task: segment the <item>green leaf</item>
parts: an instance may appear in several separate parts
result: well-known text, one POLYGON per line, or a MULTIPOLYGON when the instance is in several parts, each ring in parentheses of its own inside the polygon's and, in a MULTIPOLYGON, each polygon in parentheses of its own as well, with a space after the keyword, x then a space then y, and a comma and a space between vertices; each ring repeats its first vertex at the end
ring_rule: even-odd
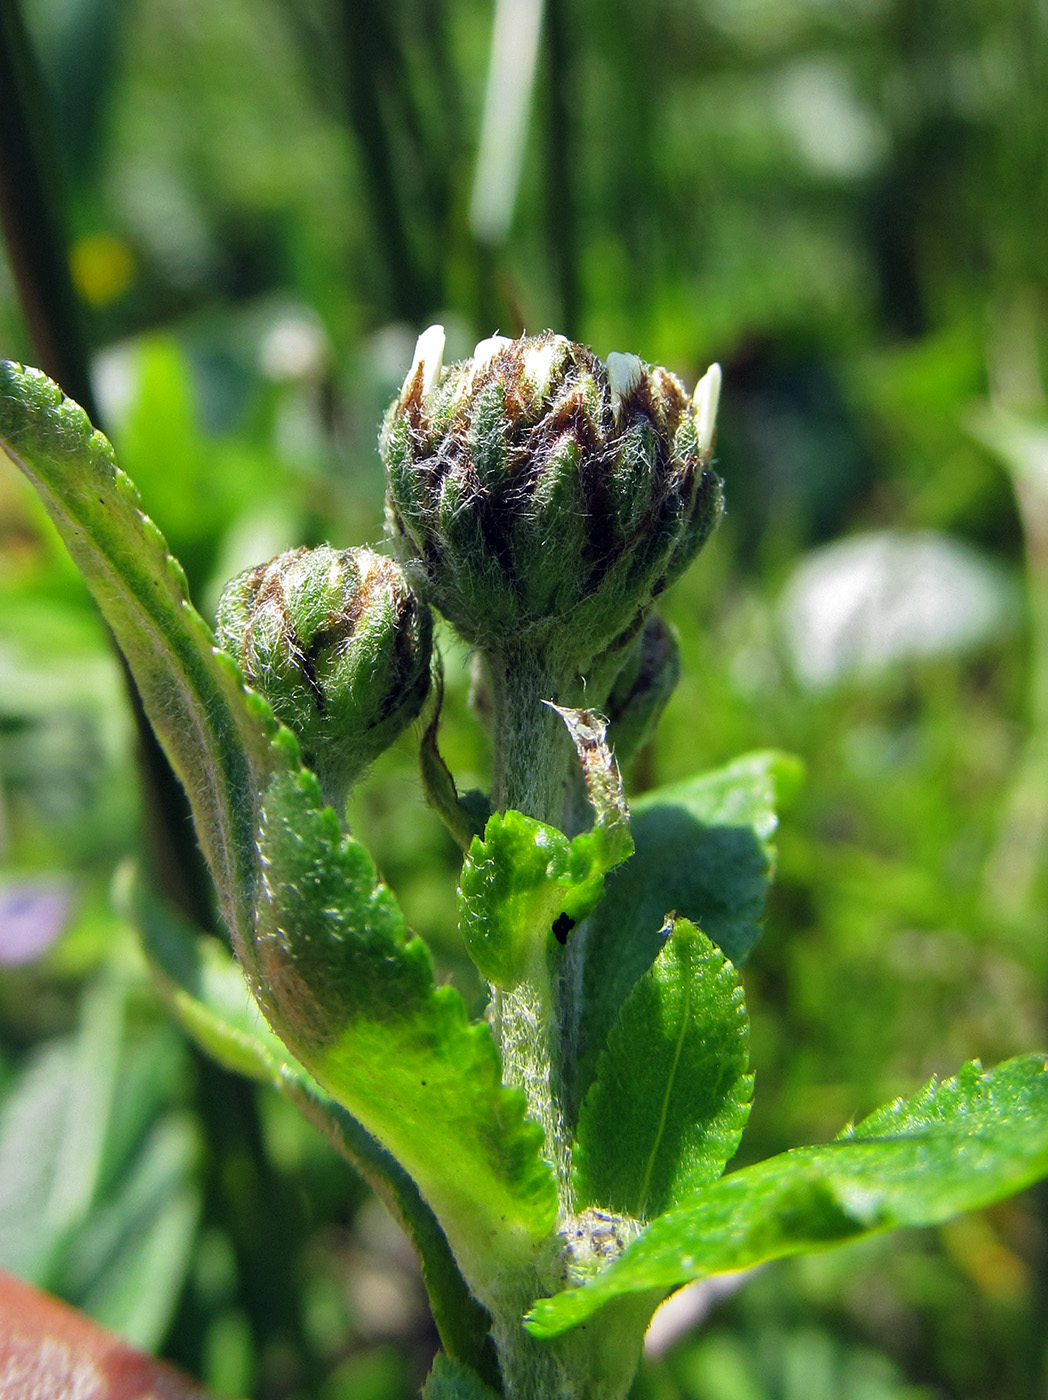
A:
POLYGON ((305 770, 273 779, 265 794, 258 850, 267 875, 257 917, 259 967, 281 1008, 281 1035, 314 1077, 405 1165, 441 1222, 469 1282, 483 1302, 491 1299, 505 1265, 512 1269, 553 1227, 557 1208, 553 1177, 540 1155, 541 1129, 525 1116, 524 1094, 502 1086, 500 1061, 487 1024, 469 1024, 462 997, 450 986, 435 987, 429 953, 420 939, 407 937, 400 909, 377 877, 366 850, 342 832, 334 813, 321 805, 315 777, 305 770))
POLYGON ((660 954, 627 999, 598 1064, 598 1074, 581 1108, 574 1156, 579 1206, 596 1206, 645 1220, 681 1203, 690 1191, 717 1179, 736 1150, 748 1116, 753 1079, 747 1072, 749 1024, 736 970, 697 928, 684 919, 675 921, 660 954))
POLYGON ((474 836, 462 869, 459 893, 460 932, 470 955, 487 982, 509 991, 524 981, 544 982, 541 970, 557 943, 564 945, 571 930, 596 907, 603 896, 606 874, 628 857, 633 848, 627 809, 618 768, 605 742, 605 723, 591 711, 563 708, 546 702, 565 722, 579 755, 588 798, 595 816, 592 828, 571 840, 555 828, 513 810, 493 814, 486 823, 483 839, 474 836))
POLYGON ((977 1061, 966 1065, 955 1079, 930 1083, 913 1098, 886 1106, 827 1146, 797 1149, 730 1175, 696 1191, 689 1200, 658 1218, 607 1270, 590 1283, 534 1303, 527 1324, 534 1335, 549 1339, 581 1324, 617 1297, 652 1289, 668 1291, 693 1280, 847 1242, 860 1236, 897 1227, 931 1226, 1006 1198, 1048 1175, 1048 1068, 1044 1055, 1019 1056, 986 1073, 977 1061))
POLYGON ((605 897, 587 922, 584 983, 579 1016, 579 1056, 573 1101, 580 1102, 596 1072, 598 1058, 630 990, 653 963, 662 946, 665 921, 671 913, 692 920, 736 965, 742 962, 759 936, 767 891, 773 872, 776 805, 787 800, 801 780, 798 760, 774 752, 759 752, 741 757, 724 768, 647 793, 632 803, 633 857, 608 876, 605 897))
POLYGON ((419 1259, 441 1341, 449 1354, 488 1375, 495 1374, 490 1338, 490 1318, 470 1294, 438 1222, 403 1168, 350 1113, 329 1097, 268 1027, 259 1012, 232 957, 217 939, 199 933, 139 887, 135 890, 134 913, 158 988, 185 1030, 199 1046, 228 1069, 273 1086, 288 1097, 368 1183, 406 1233, 419 1259))
POLYGON ((462 1001, 451 988, 436 988, 426 947, 407 936, 394 898, 378 880, 369 856, 322 803, 315 776, 300 767, 294 736, 277 726, 265 701, 247 692, 231 660, 214 650, 212 635, 186 599, 184 576, 114 459, 112 449, 79 409, 39 372, 0 366, 0 443, 35 485, 125 653, 151 722, 189 795, 199 837, 242 963, 267 1017, 294 1054, 334 1098, 403 1163, 440 1221, 471 1285, 483 1301, 552 1228, 557 1204, 552 1176, 540 1155, 541 1130, 526 1119, 522 1094, 502 1088, 497 1054, 487 1025, 469 1026, 462 1001))
MULTIPOLYGON (((106 977, 85 989, 80 1008, 80 1024, 76 1034, 39 1048, 16 1078, 0 1109, 0 1266, 44 1287, 52 1282, 64 1242, 84 1221, 101 1191, 107 1140, 117 1097, 125 1023, 125 988, 106 977)), ((138 1143, 130 1141, 121 1165, 124 1170, 138 1143)))
POLYGON ((463 865, 459 889, 459 926, 467 951, 486 981, 508 990, 535 974, 536 963, 544 959, 555 936, 554 926, 563 914, 562 929, 570 916, 563 907, 570 894, 577 894, 560 878, 569 863, 570 843, 561 832, 511 809, 504 814, 494 813, 487 821, 483 839, 474 837, 463 865))

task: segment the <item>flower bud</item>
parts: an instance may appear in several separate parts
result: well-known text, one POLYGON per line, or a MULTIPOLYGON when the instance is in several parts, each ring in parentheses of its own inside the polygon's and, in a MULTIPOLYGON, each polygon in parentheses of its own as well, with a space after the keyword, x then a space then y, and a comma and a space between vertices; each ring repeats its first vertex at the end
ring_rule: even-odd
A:
POLYGON ((721 484, 710 468, 721 371, 714 365, 691 398, 675 375, 628 355, 610 355, 606 365, 588 349, 551 333, 511 340, 496 336, 480 343, 472 359, 443 368, 443 331, 433 326, 420 337, 414 363, 383 424, 379 446, 388 473, 387 519, 411 579, 470 642, 487 652, 502 653, 525 646, 551 655, 555 669, 583 673, 590 662, 637 623, 654 598, 683 571, 705 541, 722 509, 721 484))
POLYGON ((396 562, 363 548, 340 551, 326 546, 293 550, 234 578, 222 593, 217 616, 218 643, 237 659, 249 684, 266 696, 278 718, 298 736, 305 762, 316 772, 328 801, 341 811, 352 783, 419 713, 429 688, 432 627, 429 608, 418 600, 396 562))
POLYGON ((643 630, 635 640, 609 694, 606 709, 610 724, 610 737, 615 756, 621 766, 625 767, 651 737, 680 676, 679 646, 674 631, 657 612, 652 612, 646 620, 643 630))

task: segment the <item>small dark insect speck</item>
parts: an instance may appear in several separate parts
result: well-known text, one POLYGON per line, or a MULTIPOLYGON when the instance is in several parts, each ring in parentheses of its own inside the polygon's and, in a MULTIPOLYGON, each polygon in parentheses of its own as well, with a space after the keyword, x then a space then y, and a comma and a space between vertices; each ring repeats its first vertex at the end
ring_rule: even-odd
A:
POLYGON ((576 921, 566 914, 562 912, 553 923, 552 928, 552 932, 554 936, 561 945, 565 945, 570 931, 574 928, 576 921))

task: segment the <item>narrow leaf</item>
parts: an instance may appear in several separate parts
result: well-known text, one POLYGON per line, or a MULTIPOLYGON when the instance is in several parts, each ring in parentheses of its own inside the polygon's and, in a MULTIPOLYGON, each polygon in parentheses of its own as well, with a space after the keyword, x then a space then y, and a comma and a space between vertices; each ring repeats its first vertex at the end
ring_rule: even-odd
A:
POLYGON ((937 1225, 965 1211, 981 1208, 1014 1194, 1048 1175, 1048 1065, 1043 1054, 1013 1058, 989 1073, 972 1061, 952 1080, 931 1083, 911 1099, 886 1106, 827 1146, 798 1149, 732 1174, 696 1191, 686 1202, 662 1215, 603 1273, 590 1283, 535 1303, 527 1320, 535 1336, 551 1338, 583 1323, 615 1298, 652 1289, 668 1291, 696 1279, 834 1245, 893 1227, 937 1225))
POLYGON ((608 876, 605 898, 587 921, 584 983, 579 1014, 579 1057, 574 1096, 580 1102, 593 1078, 606 1038, 634 984, 651 966, 662 947, 664 922, 672 913, 691 920, 738 966, 759 937, 766 896, 773 872, 776 807, 790 796, 800 780, 798 761, 774 752, 759 752, 742 757, 722 769, 647 793, 632 803, 633 856, 608 876))
POLYGON ((749 1112, 752 1078, 748 1073, 748 1022, 743 995, 735 969, 698 929, 684 919, 674 922, 660 954, 627 999, 598 1064, 598 1072, 580 1111, 574 1158, 579 1205, 598 1207, 646 1220, 682 1202, 690 1191, 717 1179, 736 1150, 749 1112))
POLYGON ((490 806, 482 794, 474 790, 462 797, 458 793, 454 779, 438 748, 437 737, 443 702, 444 689, 443 668, 439 661, 439 654, 434 650, 433 685, 428 707, 431 715, 421 734, 419 754, 421 778, 427 801, 438 814, 461 849, 467 851, 474 836, 479 836, 490 813, 490 806), (481 817, 477 812, 478 803, 487 809, 481 817))
POLYGON ((171 1321, 191 1258, 201 1202, 196 1181, 199 1146, 195 1125, 188 1116, 169 1115, 154 1127, 107 1200, 98 1203, 65 1250, 59 1289, 63 1295, 74 1300, 99 1322, 121 1334, 135 1346, 157 1348, 171 1321))

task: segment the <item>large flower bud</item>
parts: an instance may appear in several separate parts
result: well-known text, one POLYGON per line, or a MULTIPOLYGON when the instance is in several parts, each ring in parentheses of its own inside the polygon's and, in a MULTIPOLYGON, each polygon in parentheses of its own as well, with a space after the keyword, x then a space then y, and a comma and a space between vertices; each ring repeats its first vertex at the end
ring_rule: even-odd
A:
POLYGON ((490 653, 519 652, 522 646, 551 654, 557 671, 584 672, 592 659, 636 626, 650 603, 690 562, 714 526, 722 507, 720 481, 710 469, 720 372, 714 365, 691 397, 673 374, 628 355, 610 355, 606 365, 588 349, 551 333, 511 340, 496 336, 478 345, 472 359, 443 368, 443 330, 432 326, 419 340, 413 365, 383 424, 379 445, 388 477, 387 518, 411 579, 471 643, 490 653))
POLYGON ((269 700, 277 717, 298 736, 305 762, 317 773, 328 800, 340 810, 355 779, 419 713, 429 688, 432 629, 429 607, 418 600, 396 562, 363 548, 342 551, 326 546, 288 551, 267 564, 242 573, 228 584, 218 605, 217 632, 220 645, 237 659, 248 682, 269 700))

